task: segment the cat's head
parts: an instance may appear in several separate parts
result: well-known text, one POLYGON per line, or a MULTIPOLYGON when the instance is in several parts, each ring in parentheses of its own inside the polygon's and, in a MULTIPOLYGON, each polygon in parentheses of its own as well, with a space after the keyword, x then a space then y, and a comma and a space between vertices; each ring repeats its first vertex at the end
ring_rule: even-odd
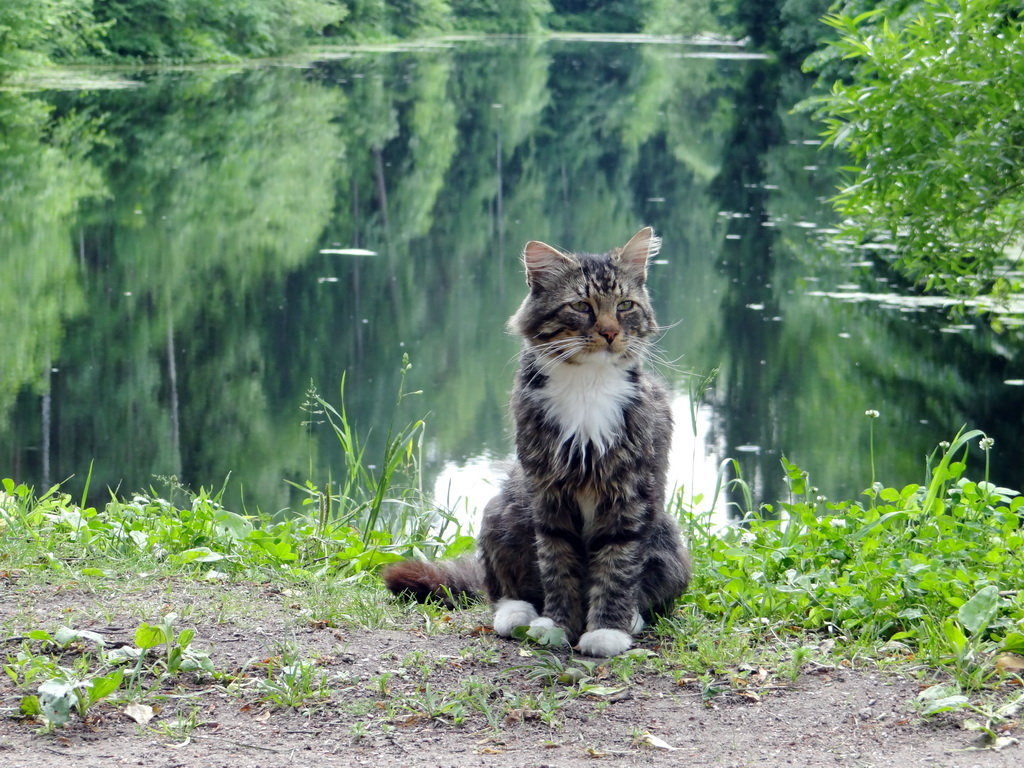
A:
POLYGON ((661 242, 650 227, 645 227, 632 237, 626 245, 603 254, 571 254, 537 241, 528 242, 522 251, 529 293, 509 323, 510 329, 522 336, 529 345, 548 358, 578 362, 590 355, 610 355, 614 358, 637 358, 647 346, 645 338, 658 330, 646 287, 647 261, 658 253, 661 242))

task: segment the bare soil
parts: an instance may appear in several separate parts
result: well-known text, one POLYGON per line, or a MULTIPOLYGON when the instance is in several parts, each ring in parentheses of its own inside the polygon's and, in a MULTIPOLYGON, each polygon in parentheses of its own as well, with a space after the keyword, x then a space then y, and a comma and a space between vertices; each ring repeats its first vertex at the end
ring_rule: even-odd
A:
MULTIPOLYGON (((5 674, 0 681, 0 766, 35 768, 143 766, 155 768, 275 768, 279 766, 486 766, 517 767, 614 765, 729 766, 1020 766, 1024 753, 1018 744, 1000 751, 974 750, 974 734, 963 729, 959 717, 919 718, 912 703, 921 683, 879 670, 810 663, 794 682, 748 669, 743 686, 727 681, 714 692, 682 670, 656 671, 642 664, 626 683, 602 666, 593 671, 598 693, 587 695, 574 686, 547 685, 530 672, 548 656, 486 632, 487 613, 477 609, 441 617, 399 611, 398 629, 354 629, 312 619, 301 595, 264 585, 164 582, 109 591, 77 586, 26 586, 0 579, 0 640, 4 658, 21 647, 20 632, 65 624, 104 633, 108 648, 130 643, 139 619, 151 621, 170 609, 181 613, 181 627, 196 627, 195 646, 208 650, 222 679, 180 676, 143 699, 157 709, 153 721, 141 726, 124 714, 124 701, 98 703, 88 714, 51 733, 41 733, 40 723, 17 717, 21 696, 5 674), (284 642, 325 675, 330 689, 290 708, 273 704, 258 683, 277 668, 284 642), (469 706, 470 690, 479 692, 479 706, 469 706)), ((657 652, 656 637, 640 643, 657 652)), ((62 661, 73 665, 75 648, 62 661)), ((1016 725, 1008 735, 1024 736, 1016 725)))

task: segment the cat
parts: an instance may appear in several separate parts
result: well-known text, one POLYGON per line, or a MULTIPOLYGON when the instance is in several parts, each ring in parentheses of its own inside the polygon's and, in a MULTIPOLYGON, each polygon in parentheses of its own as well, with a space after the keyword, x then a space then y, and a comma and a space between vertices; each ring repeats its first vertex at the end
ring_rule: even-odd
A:
POLYGON ((676 524, 663 508, 672 423, 667 393, 662 383, 642 368, 658 329, 646 287, 648 263, 660 250, 660 239, 646 226, 621 247, 602 254, 568 253, 536 240, 528 242, 522 251, 529 291, 508 327, 524 339, 510 404, 515 426, 516 460, 498 494, 486 505, 478 541, 479 557, 431 564, 408 561, 387 568, 383 575, 389 590, 421 600, 437 598, 447 601, 484 590, 494 606, 495 633, 509 637, 517 626, 559 627, 583 655, 611 657, 630 649, 633 636, 655 615, 669 611, 690 581, 690 560, 676 524))

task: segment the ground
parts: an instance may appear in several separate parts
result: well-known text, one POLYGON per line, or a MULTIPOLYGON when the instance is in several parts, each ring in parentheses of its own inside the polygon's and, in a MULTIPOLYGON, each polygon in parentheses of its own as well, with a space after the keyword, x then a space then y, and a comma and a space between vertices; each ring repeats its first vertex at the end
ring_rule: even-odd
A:
MULTIPOLYGON (((65 625, 101 633, 107 649, 132 644, 137 625, 175 611, 178 629, 196 628, 192 647, 209 652, 216 675, 180 673, 161 681, 152 676, 134 698, 153 707, 153 719, 141 725, 124 714, 128 696, 123 689, 51 732, 17 714, 26 689, 16 689, 8 674, 0 679, 0 765, 34 768, 145 766, 156 768, 274 768, 286 766, 526 766, 640 765, 705 766, 1018 766, 1024 755, 1017 744, 1000 751, 974 749, 974 734, 962 728, 962 716, 920 717, 913 700, 924 684, 906 673, 884 672, 874 663, 806 661, 796 676, 747 665, 716 675, 695 675, 659 664, 657 636, 642 638, 640 655, 608 664, 493 637, 483 609, 449 613, 400 609, 379 591, 336 610, 324 610, 324 593, 264 584, 194 582, 140 577, 137 583, 24 584, 9 576, 0 582, 0 640, 8 665, 20 650, 45 656, 43 646, 23 639, 30 630, 65 625)), ((85 675, 99 657, 87 642, 49 653, 85 675)))

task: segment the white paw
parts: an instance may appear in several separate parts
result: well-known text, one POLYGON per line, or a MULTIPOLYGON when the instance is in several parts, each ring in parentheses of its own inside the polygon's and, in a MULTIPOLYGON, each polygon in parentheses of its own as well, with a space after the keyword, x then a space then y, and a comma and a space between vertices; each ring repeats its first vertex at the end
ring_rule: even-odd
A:
POLYGON ((621 630, 613 629, 596 629, 584 633, 580 638, 577 646, 582 654, 595 657, 611 657, 622 653, 630 648, 632 644, 632 640, 629 634, 621 630))
POLYGON ((549 629, 555 627, 554 621, 547 617, 541 616, 534 619, 529 623, 531 628, 549 629))
POLYGON ((633 619, 630 630, 630 634, 635 635, 639 633, 645 627, 645 623, 642 617, 639 613, 635 613, 633 619))
POLYGON ((496 603, 493 624, 496 634, 509 638, 515 628, 521 626, 530 626, 538 617, 537 611, 531 603, 525 601, 508 599, 501 599, 496 603))

